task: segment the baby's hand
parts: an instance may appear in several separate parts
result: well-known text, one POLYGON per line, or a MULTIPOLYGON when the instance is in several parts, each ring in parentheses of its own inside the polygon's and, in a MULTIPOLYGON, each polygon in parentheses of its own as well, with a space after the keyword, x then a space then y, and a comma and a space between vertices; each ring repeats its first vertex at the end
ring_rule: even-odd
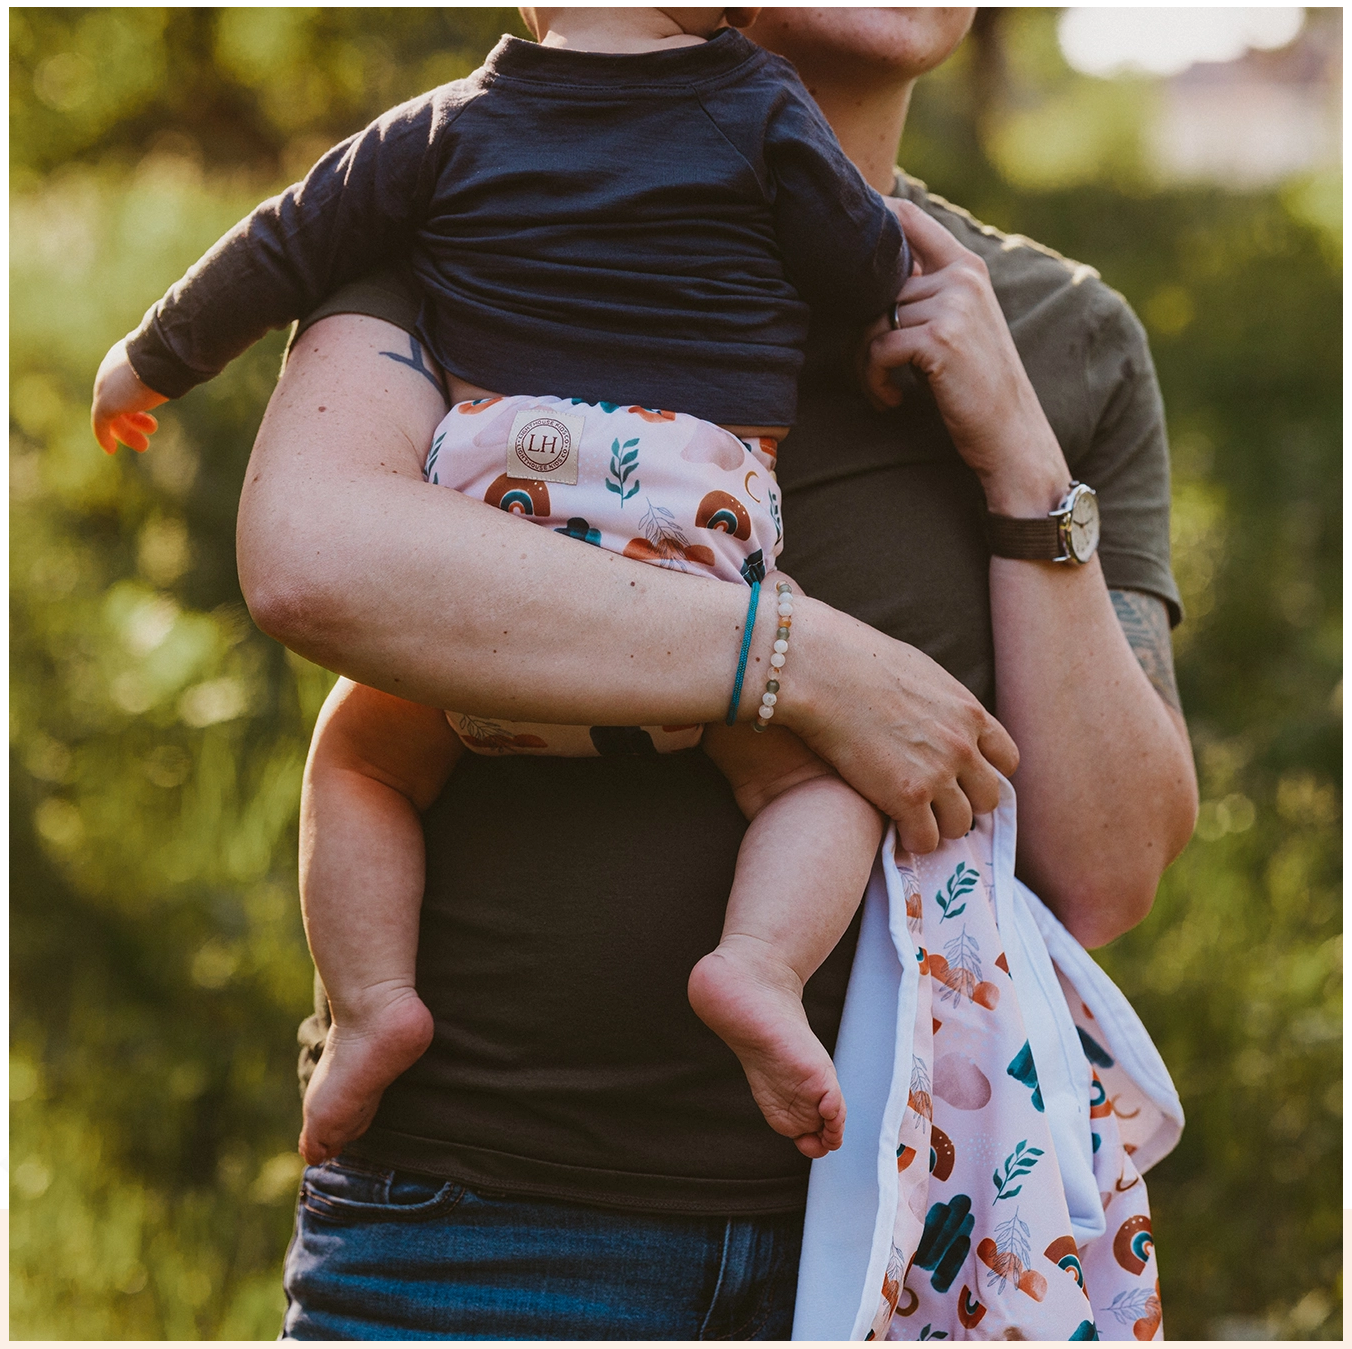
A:
POLYGON ((127 358, 124 341, 119 341, 106 354, 96 375, 91 414, 91 423, 96 440, 107 453, 114 454, 118 440, 140 453, 148 449, 149 437, 159 426, 156 419, 147 410, 168 401, 165 397, 148 388, 138 377, 127 358))

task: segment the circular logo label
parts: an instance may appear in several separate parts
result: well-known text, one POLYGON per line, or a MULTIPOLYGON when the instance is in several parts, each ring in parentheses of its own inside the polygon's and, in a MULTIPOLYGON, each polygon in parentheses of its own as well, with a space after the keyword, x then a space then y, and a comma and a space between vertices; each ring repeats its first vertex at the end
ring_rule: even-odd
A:
POLYGON ((571 449, 571 434, 564 422, 545 416, 526 422, 518 431, 513 446, 514 453, 522 464, 537 473, 554 472, 567 462, 571 449))

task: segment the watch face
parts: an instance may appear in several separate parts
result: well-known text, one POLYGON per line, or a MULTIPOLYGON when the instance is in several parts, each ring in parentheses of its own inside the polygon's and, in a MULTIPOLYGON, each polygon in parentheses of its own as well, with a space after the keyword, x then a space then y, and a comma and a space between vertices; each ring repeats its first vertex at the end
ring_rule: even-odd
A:
POLYGON ((1085 562, 1093 555, 1099 543, 1100 525, 1096 494, 1090 489, 1084 489, 1075 493, 1066 530, 1067 539, 1071 553, 1080 562, 1085 562))

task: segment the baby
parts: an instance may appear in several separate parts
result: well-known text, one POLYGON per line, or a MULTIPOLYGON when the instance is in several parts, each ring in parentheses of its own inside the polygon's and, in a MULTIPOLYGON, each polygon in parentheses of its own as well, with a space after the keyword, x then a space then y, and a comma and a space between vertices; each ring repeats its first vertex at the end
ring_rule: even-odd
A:
POLYGON ((791 678, 792 583, 770 569, 783 544, 774 468, 777 445, 793 418, 809 310, 861 328, 891 306, 911 267, 898 221, 849 163, 791 66, 740 36, 754 9, 522 9, 538 44, 504 37, 477 73, 397 108, 327 154, 305 180, 260 207, 209 251, 103 360, 91 415, 99 443, 144 449, 156 424, 148 409, 211 377, 263 332, 306 314, 337 286, 394 257, 408 258, 425 298, 418 334, 446 372, 454 405, 434 436, 425 476, 567 537, 668 568, 751 588, 728 725, 573 728, 516 724, 418 707, 341 680, 323 710, 312 742, 302 813, 302 895, 308 940, 331 1003, 334 1024, 307 1093, 300 1149, 311 1164, 330 1158, 369 1127, 383 1090, 428 1048, 434 1024, 414 988, 422 867, 418 810, 431 803, 461 752, 575 754, 667 752, 700 743, 728 780, 748 821, 719 947, 697 963, 688 984, 692 1008, 737 1054, 768 1123, 813 1158, 840 1146, 846 1110, 829 1054, 808 1027, 801 988, 843 934, 864 890, 883 827, 877 811, 772 719, 780 678, 791 678), (769 673, 754 724, 733 725, 750 654, 769 673))

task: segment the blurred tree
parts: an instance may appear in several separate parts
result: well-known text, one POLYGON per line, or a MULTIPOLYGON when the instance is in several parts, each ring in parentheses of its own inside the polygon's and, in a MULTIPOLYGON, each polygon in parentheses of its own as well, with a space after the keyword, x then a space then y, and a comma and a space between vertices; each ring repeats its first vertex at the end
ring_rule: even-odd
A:
MULTIPOLYGON (((217 380, 168 407, 151 453, 102 457, 87 431, 87 394, 97 360, 177 274, 254 202, 387 105, 473 67, 500 31, 522 32, 515 11, 476 9, 24 9, 11 10, 11 445, 12 1333, 27 1338, 272 1338, 280 1316, 279 1266, 296 1182, 294 1028, 309 1003, 309 972, 295 900, 294 816, 307 733, 332 677, 286 654, 251 627, 234 578, 233 516, 250 443, 275 373, 281 337, 262 343, 217 380)), ((1137 306, 1149 329, 1169 412, 1175 467, 1174 558, 1189 616, 1177 635, 1180 680, 1197 747, 1204 802, 1198 837, 1166 878, 1153 917, 1102 955, 1157 1037, 1190 1115, 1182 1145, 1150 1177, 1171 1337, 1339 1335, 1340 936, 1340 239, 1317 183, 1252 194, 1152 186, 1135 150, 1141 87, 1074 76, 1056 54, 1051 11, 1012 10, 980 18, 974 42, 920 87, 903 151, 906 167, 986 220, 1090 261, 1137 306), (1112 171, 1051 155, 1017 172, 1021 142, 1005 133, 1012 99, 1032 117, 1050 103, 1091 146, 1115 146, 1112 171)))
POLYGON ((244 166, 252 172, 297 176, 329 145, 358 129, 381 111, 436 85, 470 73, 502 32, 527 36, 517 11, 504 8, 257 7, 215 8, 24 8, 10 10, 11 159, 16 168, 42 173, 72 161, 137 160, 158 143, 200 156, 213 167, 244 166))

